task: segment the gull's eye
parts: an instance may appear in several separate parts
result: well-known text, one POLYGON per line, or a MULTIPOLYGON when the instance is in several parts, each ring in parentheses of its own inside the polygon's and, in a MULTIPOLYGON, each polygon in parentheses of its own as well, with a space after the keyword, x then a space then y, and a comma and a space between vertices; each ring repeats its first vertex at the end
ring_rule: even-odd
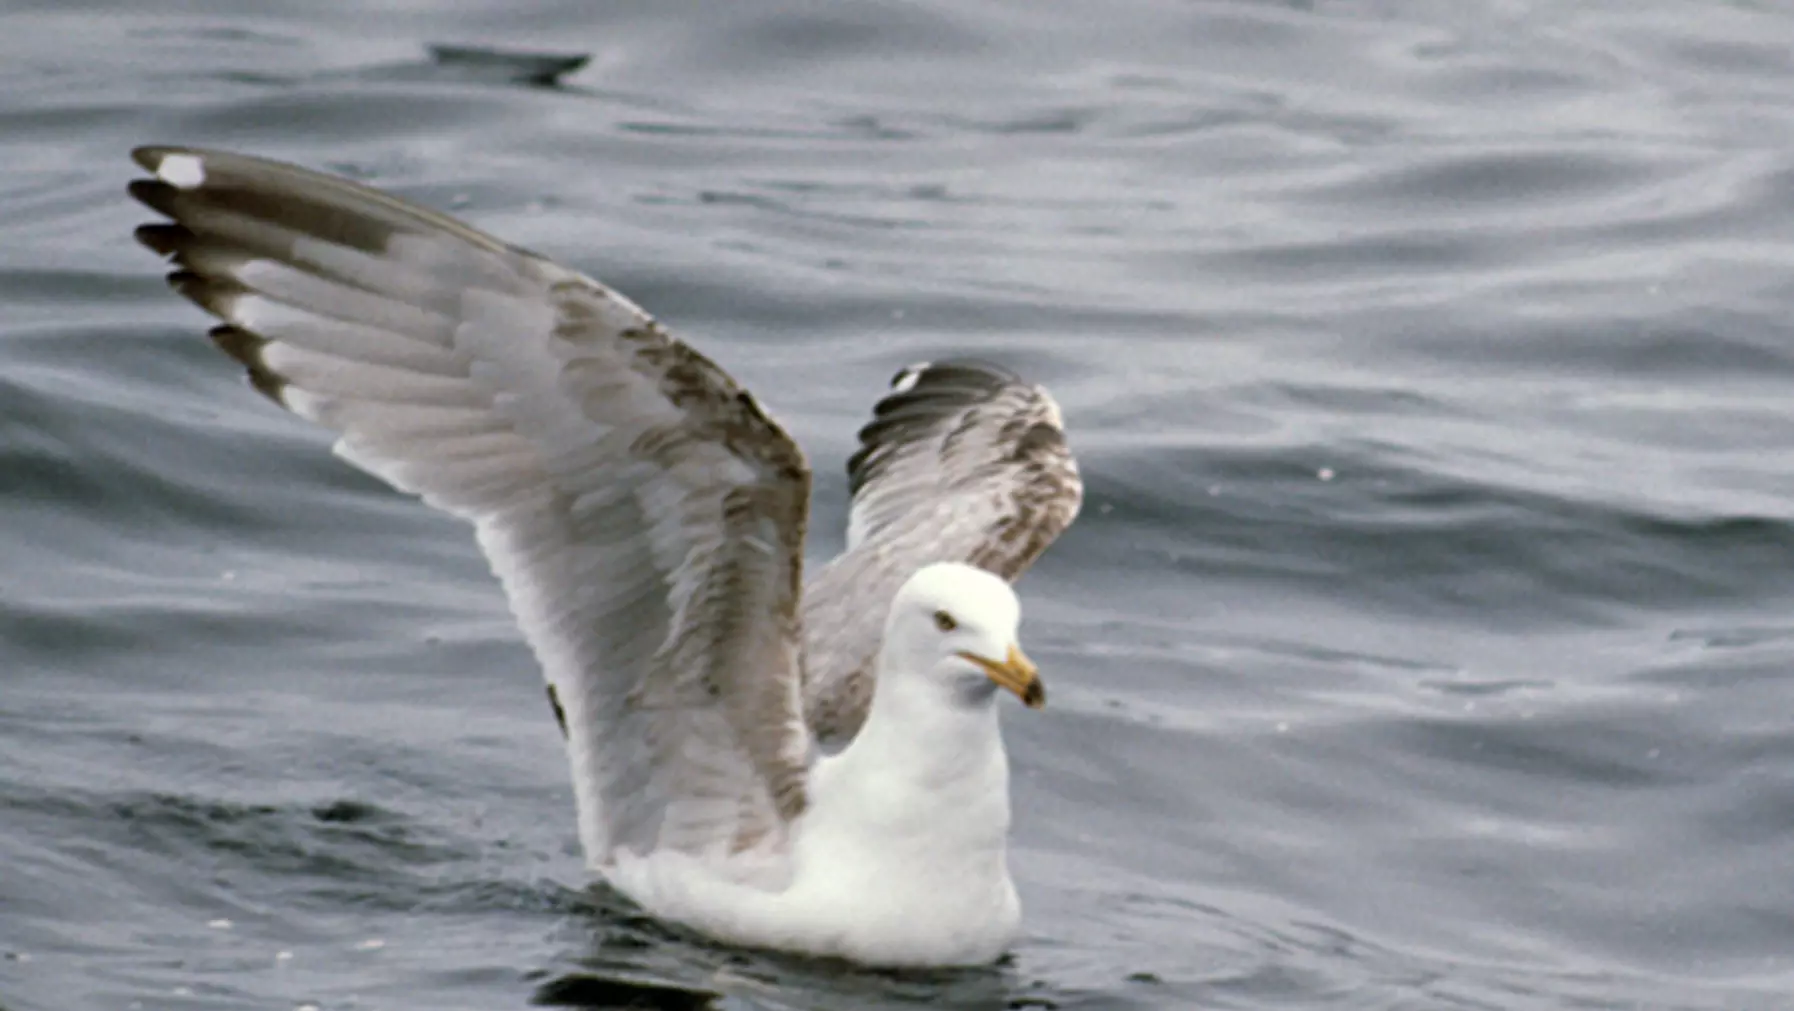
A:
POLYGON ((946 610, 937 610, 933 616, 935 625, 942 633, 954 631, 959 626, 956 621, 946 610))

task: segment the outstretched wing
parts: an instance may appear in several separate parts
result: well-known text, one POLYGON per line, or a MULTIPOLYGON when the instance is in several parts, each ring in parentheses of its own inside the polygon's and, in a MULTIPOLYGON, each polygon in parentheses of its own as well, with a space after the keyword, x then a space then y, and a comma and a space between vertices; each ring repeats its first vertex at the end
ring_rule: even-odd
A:
POLYGON ((470 520, 563 714, 587 859, 600 866, 619 845, 643 854, 663 845, 696 854, 727 853, 775 834, 804 808, 809 739, 802 717, 799 593, 810 472, 798 447, 728 376, 619 294, 590 279, 440 215, 347 181, 252 157, 156 146, 133 154, 156 178, 133 181, 131 195, 173 221, 139 228, 138 240, 173 259, 172 287, 225 323, 211 331, 216 343, 246 366, 253 386, 294 412, 338 431, 337 454, 432 505, 470 520))
POLYGON ((904 581, 920 567, 939 561, 965 561, 1014 581, 1075 518, 1082 500, 1082 482, 1065 439, 1059 408, 1046 391, 997 366, 969 359, 918 364, 899 372, 859 436, 861 445, 848 464, 852 500, 846 550, 815 575, 805 593, 804 616, 809 676, 805 686, 806 717, 821 743, 840 743, 857 732, 870 701, 875 661, 889 604, 904 581))

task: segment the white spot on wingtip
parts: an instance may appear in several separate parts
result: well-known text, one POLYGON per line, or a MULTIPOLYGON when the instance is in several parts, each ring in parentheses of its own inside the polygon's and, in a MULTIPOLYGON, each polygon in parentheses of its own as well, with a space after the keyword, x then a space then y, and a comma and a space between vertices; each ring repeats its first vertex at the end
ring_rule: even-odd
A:
POLYGON ((915 387, 922 373, 930 367, 931 362, 923 361, 910 366, 900 372, 893 382, 891 387, 894 393, 906 393, 915 387))
POLYGON ((181 189, 195 189, 205 184, 206 174, 202 160, 198 156, 183 154, 172 154, 164 157, 156 166, 156 174, 162 181, 181 189))

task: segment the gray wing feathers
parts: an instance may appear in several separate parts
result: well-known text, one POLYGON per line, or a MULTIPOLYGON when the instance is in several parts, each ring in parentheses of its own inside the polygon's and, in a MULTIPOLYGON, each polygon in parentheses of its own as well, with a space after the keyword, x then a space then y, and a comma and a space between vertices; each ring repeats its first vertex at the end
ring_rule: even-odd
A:
POLYGON ((444 217, 349 182, 270 162, 213 152, 151 147, 134 156, 159 179, 134 181, 132 194, 174 222, 142 227, 139 240, 174 259, 173 286, 222 321, 213 339, 246 366, 255 387, 297 413, 338 431, 338 454, 437 507, 469 519, 565 714, 584 845, 596 864, 618 846, 727 852, 775 835, 803 809, 809 738, 801 716, 799 596, 809 474, 800 450, 718 367, 671 337, 646 313, 598 283, 444 217))
POLYGON ((966 561, 1014 581, 1075 518, 1082 500, 1082 480, 1066 443, 1059 409, 1047 392, 1000 367, 970 359, 916 364, 898 374, 859 436, 861 445, 847 464, 852 500, 846 551, 817 573, 805 593, 808 671, 805 693, 806 717, 820 742, 839 743, 856 733, 871 698, 872 670, 889 604, 904 580, 918 568, 937 561, 966 561))

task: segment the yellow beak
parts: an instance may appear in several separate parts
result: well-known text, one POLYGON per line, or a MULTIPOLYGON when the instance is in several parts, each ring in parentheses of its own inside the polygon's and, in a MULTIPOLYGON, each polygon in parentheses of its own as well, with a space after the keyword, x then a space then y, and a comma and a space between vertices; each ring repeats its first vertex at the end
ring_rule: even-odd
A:
POLYGON ((1038 709, 1045 705, 1045 690, 1039 676, 1037 667, 1030 661, 1017 645, 1012 644, 1004 660, 994 661, 976 654, 962 651, 958 655, 982 668, 993 683, 1012 692, 1030 708, 1038 709))

